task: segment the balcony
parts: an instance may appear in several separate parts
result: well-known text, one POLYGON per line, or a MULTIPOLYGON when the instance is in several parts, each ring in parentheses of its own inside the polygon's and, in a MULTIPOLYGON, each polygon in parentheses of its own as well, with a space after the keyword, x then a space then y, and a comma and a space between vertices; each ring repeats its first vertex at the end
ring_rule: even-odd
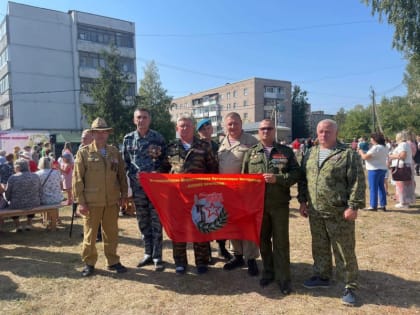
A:
POLYGON ((283 93, 266 92, 264 92, 264 93, 264 98, 276 99, 283 100, 285 99, 285 94, 283 93))

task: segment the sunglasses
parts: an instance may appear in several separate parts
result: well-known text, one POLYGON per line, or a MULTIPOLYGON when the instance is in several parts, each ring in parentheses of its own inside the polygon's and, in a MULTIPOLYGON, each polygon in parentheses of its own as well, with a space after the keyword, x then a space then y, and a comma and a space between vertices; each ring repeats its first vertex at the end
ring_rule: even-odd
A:
POLYGON ((274 127, 263 127, 258 129, 261 131, 270 131, 274 129, 274 127))

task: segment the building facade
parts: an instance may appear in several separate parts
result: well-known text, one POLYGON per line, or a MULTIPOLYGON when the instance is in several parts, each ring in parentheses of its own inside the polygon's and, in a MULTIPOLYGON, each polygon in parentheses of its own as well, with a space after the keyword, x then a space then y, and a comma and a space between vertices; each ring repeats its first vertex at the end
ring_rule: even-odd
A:
POLYGON ((312 111, 310 114, 310 128, 311 136, 314 140, 317 136, 317 131, 316 133, 317 126, 319 122, 325 119, 334 119, 334 115, 329 114, 325 114, 324 111, 312 111))
POLYGON ((234 111, 240 114, 245 126, 250 123, 258 122, 265 118, 269 118, 276 121, 278 128, 278 138, 289 141, 291 136, 290 129, 292 122, 291 93, 291 82, 278 80, 258 78, 252 78, 245 80, 226 84, 226 85, 186 96, 173 99, 173 106, 171 110, 172 119, 175 121, 180 115, 187 114, 191 115, 197 119, 208 118, 212 121, 214 132, 214 137, 219 136, 223 133, 223 117, 228 113, 234 111))
POLYGON ((119 51, 123 71, 129 74, 130 88, 129 94, 134 96, 136 92, 136 75, 135 24, 132 22, 75 11, 62 12, 9 2, 7 13, 0 25, 0 130, 47 130, 53 133, 66 132, 78 132, 87 126, 80 106, 85 103, 92 103, 86 92, 88 87, 99 74, 98 67, 105 66, 101 53, 105 50, 109 51, 112 42, 119 51))

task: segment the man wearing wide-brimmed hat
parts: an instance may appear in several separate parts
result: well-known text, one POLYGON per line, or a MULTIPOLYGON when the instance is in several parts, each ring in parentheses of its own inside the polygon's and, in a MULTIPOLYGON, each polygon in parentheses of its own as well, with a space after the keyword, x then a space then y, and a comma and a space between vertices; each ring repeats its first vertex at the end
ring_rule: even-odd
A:
POLYGON ((108 137, 112 130, 101 117, 93 121, 90 129, 93 137, 93 142, 89 145, 83 147, 77 152, 73 177, 74 200, 79 204, 79 211, 84 217, 84 237, 82 249, 82 259, 85 264, 82 274, 83 278, 92 275, 97 260, 96 241, 96 234, 100 223, 102 224, 104 252, 106 257, 108 269, 121 273, 128 271, 120 262, 120 258, 116 253, 118 241, 118 221, 119 205, 125 201, 128 190, 124 163, 118 149, 107 144, 108 137))

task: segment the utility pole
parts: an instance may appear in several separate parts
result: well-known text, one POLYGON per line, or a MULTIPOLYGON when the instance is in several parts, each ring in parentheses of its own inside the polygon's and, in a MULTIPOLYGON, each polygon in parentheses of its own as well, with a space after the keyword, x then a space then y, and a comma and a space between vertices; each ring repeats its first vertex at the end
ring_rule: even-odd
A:
POLYGON ((377 132, 377 130, 383 134, 384 134, 377 111, 375 97, 375 92, 373 88, 371 86, 372 100, 372 106, 373 124, 373 132, 377 132), (377 129, 376 125, 377 123, 378 127, 377 129))
POLYGON ((376 132, 376 111, 375 96, 375 92, 373 88, 371 86, 372 107, 372 117, 373 127, 372 132, 376 132))

